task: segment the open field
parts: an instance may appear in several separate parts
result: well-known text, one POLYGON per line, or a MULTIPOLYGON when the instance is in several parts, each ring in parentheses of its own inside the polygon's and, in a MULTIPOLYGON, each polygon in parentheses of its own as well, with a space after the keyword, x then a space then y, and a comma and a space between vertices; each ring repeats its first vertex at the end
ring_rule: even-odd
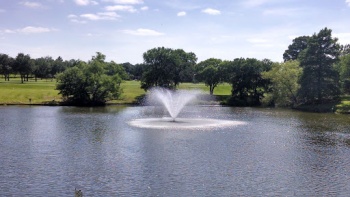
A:
POLYGON ((42 104, 45 102, 49 102, 54 100, 56 101, 60 101, 61 97, 55 89, 56 82, 48 80, 38 80, 37 82, 30 80, 22 85, 19 78, 11 78, 9 82, 1 79, 0 84, 0 104, 42 104))
MULTIPOLYGON (((38 80, 36 83, 34 80, 30 80, 22 84, 19 78, 11 78, 9 82, 4 80, 3 78, 0 78, 0 104, 41 104, 48 103, 54 101, 61 101, 61 97, 55 89, 56 85, 56 81, 46 80, 38 80)), ((134 103, 137 99, 139 97, 145 94, 144 90, 140 88, 140 81, 126 81, 122 83, 123 92, 120 100, 109 101, 109 103, 123 104, 127 104, 134 103)), ((183 83, 179 85, 179 89, 199 89, 209 94, 209 88, 202 83, 183 83)), ((229 84, 222 84, 217 87, 214 92, 215 95, 230 95, 231 88, 229 84)))

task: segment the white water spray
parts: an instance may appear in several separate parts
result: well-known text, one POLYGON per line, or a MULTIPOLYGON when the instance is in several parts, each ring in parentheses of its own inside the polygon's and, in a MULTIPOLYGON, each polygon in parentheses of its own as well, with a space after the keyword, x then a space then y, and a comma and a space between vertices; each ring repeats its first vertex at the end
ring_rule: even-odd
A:
POLYGON ((154 88, 150 90, 149 94, 149 98, 153 101, 158 101, 162 103, 168 112, 172 119, 174 121, 185 106, 192 101, 200 94, 200 90, 181 90, 173 91, 168 89, 162 88, 154 88))

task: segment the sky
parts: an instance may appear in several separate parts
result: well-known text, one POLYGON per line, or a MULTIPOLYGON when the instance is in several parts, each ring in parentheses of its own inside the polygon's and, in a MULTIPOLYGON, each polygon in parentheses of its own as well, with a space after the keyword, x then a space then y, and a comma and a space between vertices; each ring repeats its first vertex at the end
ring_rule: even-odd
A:
POLYGON ((296 37, 317 33, 322 29, 326 27, 332 30, 333 37, 337 37, 340 44, 350 44, 350 0, 22 0, 0 0, 0 52, 15 57, 20 53, 28 54, 33 58, 50 56, 55 59, 60 55, 64 60, 77 59, 87 61, 99 51, 106 56, 106 60, 120 63, 129 62, 134 64, 143 62, 143 53, 152 48, 163 47, 177 49, 195 53, 199 62, 211 58, 218 58, 224 60, 231 60, 242 57, 246 58, 269 59, 273 61, 282 61, 284 52, 296 37))

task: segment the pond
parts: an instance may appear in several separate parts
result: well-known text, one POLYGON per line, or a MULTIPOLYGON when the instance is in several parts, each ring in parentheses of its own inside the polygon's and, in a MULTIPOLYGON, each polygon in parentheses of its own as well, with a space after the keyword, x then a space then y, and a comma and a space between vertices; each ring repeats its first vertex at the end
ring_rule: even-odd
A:
POLYGON ((156 107, 148 106, 127 107, 123 106, 112 106, 97 108, 31 106, 1 106, 0 114, 0 195, 5 196, 73 196, 75 188, 83 191, 84 196, 350 196, 350 116, 344 115, 305 113, 288 110, 275 109, 239 108, 212 106, 200 106, 186 107, 179 117, 190 117, 240 121, 246 124, 192 129, 162 128, 141 128, 132 126, 128 123, 134 119, 152 117, 161 117, 164 111, 156 107))

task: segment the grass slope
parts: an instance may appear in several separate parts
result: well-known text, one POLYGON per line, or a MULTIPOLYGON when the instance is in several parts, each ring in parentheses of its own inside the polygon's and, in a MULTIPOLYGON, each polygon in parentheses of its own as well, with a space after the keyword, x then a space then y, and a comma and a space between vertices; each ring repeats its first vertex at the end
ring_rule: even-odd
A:
MULTIPOLYGON (((54 101, 61 101, 61 97, 55 89, 56 85, 56 81, 46 80, 38 80, 36 83, 34 80, 30 80, 27 82, 21 83, 19 78, 11 78, 9 82, 4 80, 3 78, 0 78, 0 104, 43 104, 48 103, 54 101)), ((121 98, 118 100, 109 101, 108 103, 115 104, 131 104, 137 102, 137 99, 143 96, 146 92, 140 88, 140 81, 126 81, 121 84, 123 91, 121 98)), ((202 83, 183 83, 179 85, 179 89, 198 89, 203 90, 204 93, 209 93, 209 88, 202 83)), ((219 96, 224 95, 230 95, 231 88, 229 84, 223 84, 215 88, 214 94, 219 96)))

